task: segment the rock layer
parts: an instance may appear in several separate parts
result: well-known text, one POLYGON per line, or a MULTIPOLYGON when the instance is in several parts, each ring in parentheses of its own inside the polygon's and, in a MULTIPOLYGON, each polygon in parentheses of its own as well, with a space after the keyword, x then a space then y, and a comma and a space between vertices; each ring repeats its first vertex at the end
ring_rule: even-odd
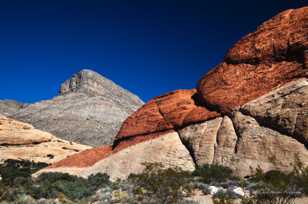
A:
POLYGON ((138 135, 142 135, 171 129, 175 129, 191 124, 204 121, 213 118, 220 116, 217 112, 208 110, 206 107, 201 106, 200 102, 199 97, 195 89, 190 90, 179 90, 172 92, 166 94, 155 98, 149 102, 129 117, 123 124, 116 138, 117 139, 124 139, 122 138, 138 135))
POLYGON ((16 121, 8 118, 4 116, 0 116, 0 162, 10 159, 19 160, 27 160, 37 162, 52 163, 63 159, 68 156, 76 153, 90 148, 90 146, 82 145, 62 140, 49 133, 34 129, 32 125, 16 121))
MULTIPOLYGON (((109 174, 112 180, 121 179, 125 179, 131 174, 141 173, 144 169, 146 163, 158 163, 162 164, 164 168, 169 168, 179 167, 183 170, 190 171, 194 170, 194 164, 192 159, 189 154, 188 150, 183 146, 177 132, 170 132, 146 141, 140 142, 130 146, 129 148, 125 148, 120 151, 116 151, 111 153, 107 151, 109 155, 103 159, 97 160, 95 164, 90 164, 86 167, 75 162, 74 164, 70 163, 71 159, 69 158, 60 163, 56 163, 48 168, 38 172, 35 176, 48 172, 65 172, 83 177, 87 177, 93 174, 103 172, 109 174)), ((74 155, 70 158, 87 158, 90 150, 87 152, 83 152, 77 155, 74 155)))

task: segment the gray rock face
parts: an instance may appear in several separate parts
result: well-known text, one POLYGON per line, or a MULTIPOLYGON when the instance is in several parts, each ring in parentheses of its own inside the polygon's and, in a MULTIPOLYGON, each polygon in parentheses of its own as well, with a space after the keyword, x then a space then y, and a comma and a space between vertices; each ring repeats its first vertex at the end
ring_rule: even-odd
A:
POLYGON ((193 157, 197 165, 201 165, 211 163, 213 163, 214 157, 215 147, 217 143, 217 133, 219 128, 221 124, 222 118, 216 118, 216 119, 204 122, 204 123, 192 125, 185 128, 179 131, 179 134, 182 140, 185 144, 189 144, 190 148, 189 148, 192 152, 193 157))
POLYGON ((26 104, 20 103, 16 101, 12 100, 0 100, 0 113, 7 116, 12 115, 16 113, 23 108, 27 107, 26 106, 26 104))
POLYGON ((235 149, 238 138, 235 131, 232 120, 227 116, 224 116, 223 120, 219 129, 217 133, 217 144, 215 150, 214 163, 216 163, 225 166, 230 166, 232 163, 232 158, 236 150, 237 149, 235 149))
POLYGON ((255 119, 239 112, 235 112, 233 120, 234 126, 238 137, 234 153, 230 161, 230 167, 236 170, 240 176, 245 176, 250 174, 259 166, 265 171, 276 169, 284 171, 291 170, 296 159, 300 159, 305 165, 308 165, 308 151, 304 145, 291 137, 280 133, 279 132, 269 128, 261 126, 255 119))
POLYGON ((122 122, 133 112, 144 103, 136 96, 95 72, 90 70, 82 70, 71 78, 63 83, 60 90, 61 95, 49 100, 39 102, 28 106, 11 115, 14 118, 31 124, 39 129, 50 132, 63 139, 84 144, 95 146, 106 144, 112 144, 113 138, 118 131, 122 122))
POLYGON ((302 78, 291 82, 286 85, 281 87, 276 90, 269 93, 255 100, 248 103, 241 108, 242 112, 255 118, 258 122, 264 126, 269 127, 280 132, 291 136, 297 139, 308 147, 308 78, 302 78))

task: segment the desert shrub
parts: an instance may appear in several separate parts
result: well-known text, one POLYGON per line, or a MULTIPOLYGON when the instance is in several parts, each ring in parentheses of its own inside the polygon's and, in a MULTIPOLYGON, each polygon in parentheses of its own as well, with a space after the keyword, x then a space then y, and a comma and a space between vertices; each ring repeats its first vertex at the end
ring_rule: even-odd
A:
POLYGON ((294 179, 293 180, 294 184, 305 194, 308 195, 308 166, 305 167, 303 163, 300 161, 299 156, 296 156, 295 159, 293 166, 294 170, 291 172, 289 176, 294 179))
POLYGON ((228 194, 224 192, 220 192, 214 196, 213 200, 213 204, 234 204, 234 200, 231 195, 228 194))
POLYGON ((287 174, 280 171, 274 170, 273 170, 265 173, 262 179, 263 182, 267 184, 268 187, 272 190, 278 190, 282 191, 286 190, 292 186, 293 185, 292 183, 293 177, 287 174))
POLYGON ((276 170, 269 171, 264 173, 260 168, 257 169, 255 174, 250 180, 259 184, 258 188, 263 190, 263 193, 266 189, 268 192, 273 191, 274 191, 282 193, 284 192, 303 193, 307 195, 308 195, 308 167, 306 167, 298 160, 296 160, 294 164, 294 170, 291 172, 286 173, 276 170))
POLYGON ((262 192, 264 193, 259 193, 256 195, 249 198, 245 198, 241 200, 241 204, 293 204, 296 198, 296 195, 287 193, 282 193, 266 192, 262 192))
POLYGON ((72 200, 78 200, 87 197, 91 196, 95 191, 104 186, 109 184, 109 178, 106 174, 101 174, 93 175, 86 179, 79 177, 61 173, 47 173, 41 175, 28 193, 37 199, 42 198, 57 198, 61 193, 67 197, 72 200))
POLYGON ((173 169, 169 168, 164 170, 160 164, 146 164, 146 168, 143 173, 137 175, 133 174, 129 176, 128 181, 134 185, 134 194, 142 198, 143 202, 152 203, 177 203, 192 191, 190 184, 191 176, 189 172, 182 171, 179 169, 173 169))
POLYGON ((231 179, 233 180, 237 180, 237 177, 234 176, 233 172, 230 168, 219 165, 214 164, 212 165, 207 164, 202 166, 195 168, 197 169, 193 172, 193 176, 197 176, 202 178, 203 182, 207 183, 218 182, 224 182, 231 179))
POLYGON ((78 200, 91 195, 95 193, 96 190, 110 183, 109 176, 103 174, 91 175, 88 179, 72 176, 68 174, 54 173, 43 174, 35 181, 32 180, 31 175, 40 169, 46 167, 48 164, 40 163, 35 163, 28 161, 7 160, 7 161, 0 165, 0 172, 2 179, 0 182, 0 201, 7 201, 11 203, 21 203, 22 198, 32 197, 36 199, 45 198, 53 198, 66 197, 72 200, 78 200))
POLYGON ((269 171, 264 173, 260 168, 256 169, 256 174, 249 180, 258 183, 256 191, 254 196, 242 200, 242 204, 290 204, 295 202, 293 201, 303 193, 307 194, 308 190, 308 168, 303 165, 299 160, 295 159, 294 168, 292 172, 287 173, 276 170, 269 171))
POLYGON ((296 184, 297 184, 299 188, 301 188, 303 193, 306 195, 308 195, 308 167, 306 167, 297 178, 296 184))
POLYGON ((47 164, 43 163, 36 163, 28 161, 8 160, 1 164, 0 167, 0 174, 2 178, 1 182, 7 185, 11 186, 15 186, 15 182, 14 184, 15 179, 22 178, 31 178, 31 175, 38 170, 47 166, 47 164))

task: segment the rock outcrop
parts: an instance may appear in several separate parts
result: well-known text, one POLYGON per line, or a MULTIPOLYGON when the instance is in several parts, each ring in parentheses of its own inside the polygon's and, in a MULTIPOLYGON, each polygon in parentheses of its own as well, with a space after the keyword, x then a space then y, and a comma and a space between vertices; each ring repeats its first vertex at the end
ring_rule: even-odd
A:
POLYGON ((148 134, 172 129, 176 129, 186 125, 204 121, 219 116, 219 113, 214 111, 210 111, 205 107, 200 104, 201 102, 197 93, 195 89, 190 90, 179 90, 157 97, 150 101, 137 111, 130 116, 123 124, 116 138, 116 140, 131 136, 148 134))
POLYGON ((27 160, 36 162, 51 163, 64 159, 68 156, 82 151, 92 147, 62 140, 49 133, 45 132, 35 129, 32 125, 13 120, 6 117, 0 114, 0 162, 10 159, 17 160, 27 160))
POLYGON ((114 137, 118 131, 122 123, 126 118, 144 103, 136 96, 95 72, 90 70, 82 70, 71 78, 63 83, 60 90, 60 95, 50 100, 42 101, 28 106, 9 116, 21 121, 29 123, 37 128, 54 134, 63 139, 88 145, 97 146, 106 144, 111 145, 114 137))
POLYGON ((179 129, 179 134, 184 144, 186 144, 192 153, 194 159, 196 163, 196 164, 200 165, 208 163, 213 163, 214 158, 215 154, 215 148, 217 141, 217 134, 222 122, 222 117, 221 119, 220 117, 215 119, 204 122, 200 124, 191 125, 187 127, 180 130, 179 129))
POLYGON ((178 90, 153 99, 130 116, 123 124, 114 142, 112 147, 103 147, 102 157, 87 167, 78 168, 78 158, 82 159, 87 153, 81 153, 55 164, 40 172, 57 171, 62 171, 82 176, 87 176, 92 172, 106 172, 113 178, 125 178, 128 174, 139 172, 143 169, 141 162, 159 162, 166 166, 176 166, 187 170, 193 169, 192 160, 195 165, 212 164, 218 164, 230 167, 240 176, 246 176, 251 174, 258 166, 265 171, 274 169, 291 170, 292 164, 299 159, 304 165, 308 165, 307 133, 308 129, 308 90, 307 52, 308 40, 308 6, 298 9, 284 11, 260 26, 256 32, 249 34, 238 42, 227 54, 223 62, 201 79, 196 90, 178 90), (107 167, 113 167, 112 171, 107 167))
POLYGON ((290 136, 296 139, 300 142, 306 145, 308 149, 308 80, 303 78, 301 79, 295 80, 255 100, 248 103, 241 107, 241 111, 246 114, 253 117, 263 126, 270 128, 279 132, 290 136))

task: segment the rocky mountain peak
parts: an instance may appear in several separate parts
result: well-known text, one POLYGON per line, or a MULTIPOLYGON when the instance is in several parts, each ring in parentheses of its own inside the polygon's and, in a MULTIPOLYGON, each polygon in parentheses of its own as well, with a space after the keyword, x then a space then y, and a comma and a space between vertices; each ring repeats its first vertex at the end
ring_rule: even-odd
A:
POLYGON ((61 138, 66 140, 94 146, 109 144, 113 144, 113 138, 117 133, 120 128, 123 121, 131 114, 144 104, 137 95, 135 95, 96 72, 88 69, 83 69, 64 82, 61 86, 60 95, 49 100, 40 101, 34 104, 30 104, 23 108, 17 108, 11 103, 8 104, 0 101, 0 113, 23 122, 30 123, 36 128, 49 132, 61 138))
POLYGON ((82 69, 82 70, 75 74, 69 79, 64 82, 61 86, 60 90, 60 94, 63 95, 73 92, 83 92, 92 94, 97 95, 101 95, 106 87, 103 87, 107 84, 113 84, 113 82, 112 82, 93 70, 87 69, 82 69))

